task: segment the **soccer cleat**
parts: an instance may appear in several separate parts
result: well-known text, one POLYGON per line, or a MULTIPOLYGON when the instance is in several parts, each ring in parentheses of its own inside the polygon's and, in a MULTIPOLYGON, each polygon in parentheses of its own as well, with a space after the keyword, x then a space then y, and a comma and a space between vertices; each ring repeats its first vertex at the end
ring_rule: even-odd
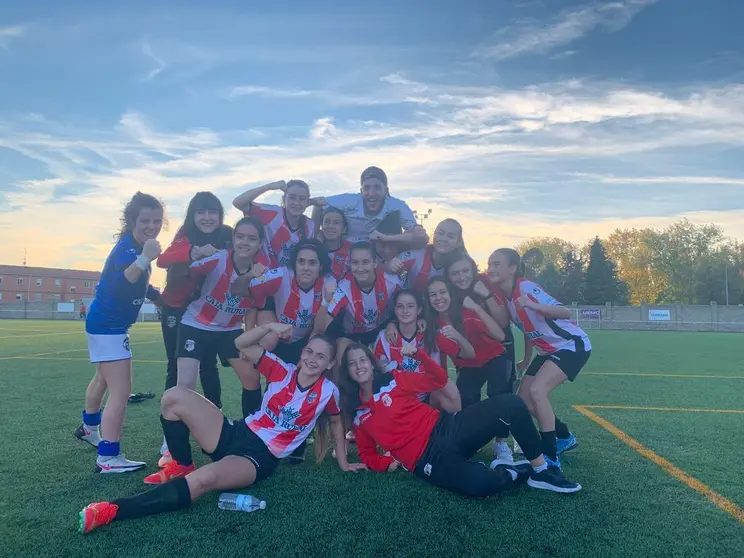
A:
POLYGON ((127 460, 124 454, 121 453, 115 456, 98 456, 96 464, 101 473, 123 473, 137 471, 147 466, 145 462, 127 460))
POLYGON ((74 434, 76 438, 89 444, 97 448, 101 439, 99 430, 90 430, 85 424, 81 424, 76 430, 74 434))
POLYGON ((563 453, 574 449, 578 446, 578 442, 576 438, 573 433, 570 433, 568 438, 563 439, 559 438, 556 439, 556 447, 557 455, 559 456, 563 453))
POLYGON ((514 471, 516 474, 516 478, 515 482, 523 482, 529 478, 533 471, 531 464, 528 460, 512 461, 504 461, 496 459, 490 463, 490 468, 495 470, 500 469, 504 469, 514 471))
POLYGON ((157 472, 145 477, 144 482, 146 484, 163 484, 178 478, 184 477, 196 469, 193 463, 187 466, 181 465, 177 461, 172 461, 163 468, 157 472))
POLYGON ((496 460, 507 462, 514 462, 513 454, 507 443, 503 440, 500 441, 494 441, 493 446, 493 454, 496 460))
POLYGON ((107 502, 96 502, 88 505, 79 512, 79 518, 78 531, 83 534, 87 534, 101 526, 107 525, 113 521, 118 511, 118 506, 107 502))
POLYGON ((169 463, 173 462, 173 459, 168 449, 160 458, 158 462, 158 467, 162 467, 160 468, 166 467, 169 463))
POLYGON ((530 487, 561 493, 574 493, 581 490, 581 485, 571 481, 566 478, 561 470, 553 464, 549 464, 547 468, 540 472, 532 472, 527 482, 530 487))

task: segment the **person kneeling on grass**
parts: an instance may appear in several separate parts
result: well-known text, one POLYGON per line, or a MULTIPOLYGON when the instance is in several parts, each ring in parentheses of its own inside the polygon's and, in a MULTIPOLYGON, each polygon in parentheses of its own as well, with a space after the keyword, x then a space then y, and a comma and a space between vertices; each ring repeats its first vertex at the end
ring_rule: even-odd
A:
MULTIPOLYGON (((322 335, 310 340, 303 350, 299 366, 289 365, 259 346, 260 339, 272 332, 282 337, 291 333, 291 325, 274 323, 252 329, 238 337, 235 343, 242 357, 253 362, 257 370, 271 382, 263 398, 260 410, 240 421, 228 420, 216 406, 196 392, 177 386, 166 391, 162 399, 162 422, 171 453, 179 462, 191 462, 188 431, 214 462, 136 496, 89 504, 79 514, 79 532, 88 533, 115 520, 129 519, 186 508, 198 498, 211 491, 245 488, 272 475, 280 459, 292 453, 318 425, 316 436, 316 457, 319 463, 327 451, 329 422, 337 447, 344 447, 344 433, 339 414, 338 389, 325 375, 334 365, 336 343, 322 335)), ((363 463, 347 463, 345 452, 337 452, 337 461, 342 471, 356 471, 367 468, 363 463)))
POLYGON ((546 462, 540 450, 541 441, 525 403, 514 394, 502 394, 474 404, 457 413, 441 412, 419 401, 419 393, 442 389, 447 383, 447 372, 419 348, 406 344, 401 349, 403 355, 418 359, 426 372, 414 374, 397 370, 384 374, 368 347, 357 343, 349 346, 343 355, 341 376, 342 410, 353 422, 360 459, 374 471, 394 471, 400 465, 426 482, 472 497, 483 497, 501 492, 527 477, 531 487, 563 493, 578 492, 582 486, 566 479, 560 469, 546 462), (513 462, 494 460, 490 468, 479 462, 469 461, 479 449, 495 437, 506 438, 511 431, 529 461, 513 462), (379 445, 387 454, 379 455, 375 448, 379 445))

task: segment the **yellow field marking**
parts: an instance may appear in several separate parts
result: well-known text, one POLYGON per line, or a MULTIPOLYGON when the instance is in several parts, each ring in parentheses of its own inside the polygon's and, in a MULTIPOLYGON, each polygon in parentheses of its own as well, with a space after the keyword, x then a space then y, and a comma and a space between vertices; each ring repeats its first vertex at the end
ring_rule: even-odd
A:
POLYGON ((589 410, 587 406, 573 405, 576 410, 609 432, 629 446, 635 451, 657 465, 668 474, 707 498, 714 505, 727 513, 742 524, 744 524, 744 510, 735 503, 716 492, 705 484, 692 477, 661 456, 637 441, 608 421, 589 410))
POLYGON ((711 375, 675 374, 649 373, 614 373, 592 372, 584 372, 583 375, 614 376, 652 377, 686 378, 718 379, 744 379, 744 376, 731 376, 711 375))
POLYGON ((621 410, 635 410, 660 411, 686 412, 703 413, 732 414, 744 414, 744 410, 728 409, 709 409, 687 408, 665 407, 630 406, 629 406, 615 405, 578 405, 584 409, 598 409, 621 410))
MULTIPOLYGON (((48 352, 44 353, 31 354, 21 355, 12 356, 0 357, 0 360, 23 359, 29 359, 39 357, 77 352, 88 351, 87 347, 85 348, 73 349, 69 350, 48 352)), ((158 343, 162 343, 162 340, 154 340, 150 341, 139 341, 135 342, 135 347, 146 344, 158 343)))

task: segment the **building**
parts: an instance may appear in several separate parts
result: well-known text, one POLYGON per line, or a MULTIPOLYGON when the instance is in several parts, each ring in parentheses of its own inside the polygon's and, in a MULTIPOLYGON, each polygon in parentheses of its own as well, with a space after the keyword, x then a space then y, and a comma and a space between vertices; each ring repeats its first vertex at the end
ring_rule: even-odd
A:
POLYGON ((21 301, 44 302, 50 301, 67 302, 73 302, 92 299, 101 274, 100 272, 50 268, 4 265, 0 265, 0 302, 17 302, 21 301))

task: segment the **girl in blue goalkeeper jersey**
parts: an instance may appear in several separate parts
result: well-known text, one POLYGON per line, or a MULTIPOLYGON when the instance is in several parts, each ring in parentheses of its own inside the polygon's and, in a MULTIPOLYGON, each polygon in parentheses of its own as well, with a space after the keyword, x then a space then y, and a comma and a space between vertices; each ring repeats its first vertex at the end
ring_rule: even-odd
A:
POLYGON ((151 262, 157 258, 162 249, 156 239, 163 225, 163 205, 153 196, 137 192, 125 207, 121 220, 122 228, 116 244, 107 259, 86 318, 86 330, 90 360, 96 364, 96 373, 86 390, 82 424, 75 433, 76 437, 98 448, 97 466, 102 473, 117 473, 133 471, 146 467, 144 462, 130 461, 120 452, 120 438, 132 384, 131 352, 128 330, 135 321, 146 298, 156 302, 160 293, 149 285, 151 262), (102 400, 108 389, 109 395, 105 409, 101 411, 102 400))

